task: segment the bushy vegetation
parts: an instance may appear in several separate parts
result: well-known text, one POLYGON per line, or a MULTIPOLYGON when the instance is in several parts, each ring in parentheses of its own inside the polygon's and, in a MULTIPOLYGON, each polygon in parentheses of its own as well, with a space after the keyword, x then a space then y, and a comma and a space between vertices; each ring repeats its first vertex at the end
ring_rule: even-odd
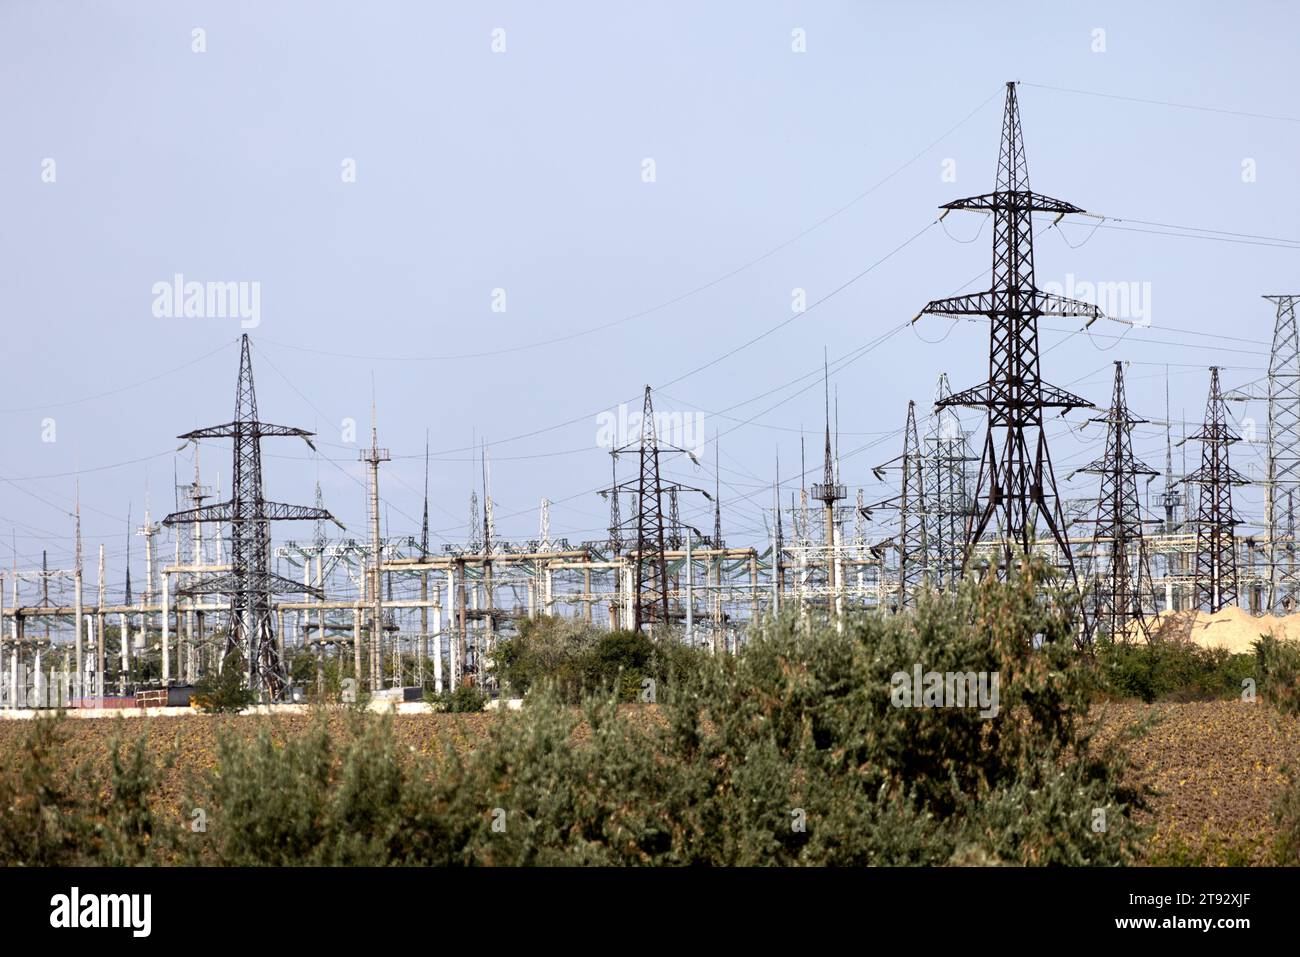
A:
POLYGON ((227 655, 219 672, 211 672, 198 680, 195 686, 194 702, 197 707, 206 713, 238 713, 254 703, 254 694, 246 687, 242 658, 236 652, 227 655))
MULTIPOLYGON (((224 864, 609 864, 615 865, 1118 864, 1135 859, 1143 835, 1130 816, 1139 799, 1122 782, 1122 755, 1093 741, 1087 721, 1088 677, 1073 646, 1074 630, 1065 610, 1036 596, 1042 572, 1032 568, 1008 583, 971 583, 955 598, 933 598, 910 615, 847 617, 842 627, 789 616, 762 629, 738 656, 688 656, 691 668, 672 668, 632 636, 577 641, 576 656, 561 647, 560 662, 580 661, 602 693, 572 707, 573 690, 519 670, 508 681, 528 686, 524 709, 471 720, 489 726, 469 753, 426 757, 399 743, 390 718, 335 713, 304 734, 277 736, 271 723, 254 739, 222 738, 213 770, 192 778, 184 808, 167 808, 173 818, 203 820, 203 827, 160 828, 152 767, 141 746, 114 764, 113 809, 86 790, 52 784, 56 740, 41 736, 3 776, 3 857, 8 863, 34 860, 18 847, 23 835, 46 828, 39 860, 166 861, 224 864), (998 714, 983 719, 975 707, 896 707, 892 677, 917 665, 934 672, 987 672, 999 675, 998 714), (664 676, 671 690, 654 709, 621 700, 639 698, 622 676, 664 676), (84 821, 121 832, 111 843, 84 821)), ((501 661, 507 669, 554 651, 549 636, 501 661)))
POLYGON ((1259 689, 1265 699, 1284 714, 1300 714, 1300 641, 1279 639, 1272 635, 1265 635, 1254 642, 1256 664, 1259 677, 1259 689))
POLYGON ((644 633, 628 631, 604 631, 582 622, 552 617, 540 617, 522 622, 517 636, 499 642, 493 653, 493 670, 508 693, 521 696, 544 683, 552 696, 576 705, 588 697, 614 695, 623 702, 656 701, 680 678, 695 673, 708 656, 703 649, 687 647, 667 633, 656 642, 644 633))
POLYGON ((171 846, 170 833, 153 808, 160 766, 172 760, 168 754, 160 760, 149 756, 144 738, 128 743, 116 732, 109 741, 108 777, 98 776, 88 762, 69 769, 62 765, 64 737, 59 717, 35 719, 24 735, 17 758, 0 768, 0 863, 12 866, 129 866, 153 861, 159 845, 171 846))
POLYGON ((1278 829, 1273 848, 1275 863, 1287 866, 1300 866, 1300 775, 1294 767, 1286 768, 1287 785, 1274 802, 1273 813, 1278 829))
POLYGON ((1099 637, 1094 646, 1099 690, 1102 694, 1121 699, 1134 698, 1147 702, 1207 700, 1240 696, 1244 678, 1257 679, 1259 672, 1255 655, 1234 654, 1222 648, 1204 648, 1188 640, 1154 639, 1150 642, 1125 642, 1099 637))
POLYGON ((464 683, 457 688, 439 693, 426 688, 423 699, 433 706, 435 710, 451 713, 471 713, 480 712, 485 709, 488 699, 484 692, 472 684, 464 683))

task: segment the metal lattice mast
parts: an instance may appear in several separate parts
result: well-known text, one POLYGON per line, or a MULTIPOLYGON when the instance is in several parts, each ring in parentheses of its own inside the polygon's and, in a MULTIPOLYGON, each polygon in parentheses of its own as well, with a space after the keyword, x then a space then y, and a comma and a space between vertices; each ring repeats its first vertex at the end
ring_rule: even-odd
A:
POLYGON ((482 526, 479 516, 479 498, 476 490, 471 490, 469 510, 469 517, 467 549, 472 555, 481 552, 483 546, 482 537, 482 526))
POLYGON ((1041 521, 1061 552, 1063 566, 1072 579, 1076 577, 1043 424, 1045 411, 1092 407, 1089 401, 1041 381, 1037 323, 1040 317, 1085 317, 1091 322, 1103 315, 1096 306, 1041 291, 1034 284, 1033 213, 1040 212, 1061 216, 1084 211, 1075 205, 1036 193, 1030 189, 1015 84, 1007 83, 996 191, 945 204, 943 210, 973 210, 992 214, 994 225, 992 280, 988 291, 931 301, 921 313, 952 317, 983 316, 990 321, 989 378, 985 383, 950 396, 940 404, 986 409, 988 421, 972 518, 967 532, 966 561, 990 526, 995 531, 1004 565, 1010 565, 1015 555, 1031 552, 1041 521))
POLYGON ((1270 556, 1270 610, 1293 611, 1300 596, 1300 577, 1297 572, 1294 533, 1294 501, 1300 489, 1300 337, 1297 332, 1296 311, 1297 295, 1270 295, 1264 297, 1278 306, 1268 372, 1268 486, 1266 523, 1270 556))
POLYGON ((1196 524, 1197 551, 1196 590, 1198 606, 1213 613, 1237 602, 1238 582, 1234 527, 1239 524, 1233 508, 1231 492, 1233 486, 1247 484, 1246 479, 1230 467, 1228 447, 1240 438, 1228 427, 1224 401, 1220 391, 1218 367, 1211 367, 1211 381, 1204 422, 1200 430, 1187 438, 1202 442, 1202 460, 1200 468, 1188 476, 1187 482, 1200 486, 1196 524))
POLYGON ((613 555, 621 554, 623 545, 622 536, 622 524, 620 497, 620 492, 617 479, 617 451, 611 453, 612 479, 611 490, 609 494, 610 509, 609 528, 609 547, 613 555))
POLYGON ((668 547, 675 550, 682 547, 683 539, 679 508, 678 489, 675 485, 669 488, 669 518, 668 547))
POLYGON ((904 607, 914 606, 918 592, 929 584, 929 559, 925 524, 926 508, 924 497, 921 450, 918 438, 914 401, 909 401, 908 406, 903 457, 901 462, 903 478, 901 488, 899 509, 900 519, 900 571, 901 587, 900 598, 904 607))
POLYGON ((923 462, 915 418, 915 402, 909 401, 905 423, 903 453, 872 470, 878 479, 883 479, 886 470, 897 468, 900 473, 899 494, 867 507, 867 514, 878 508, 898 510, 899 519, 898 532, 893 541, 898 557, 898 578, 896 609, 915 607, 917 596, 928 584, 930 578, 927 528, 926 524, 927 504, 925 497, 922 466, 923 462))
POLYGON ((941 372, 936 389, 936 406, 930 418, 924 462, 926 515, 927 519, 927 544, 932 570, 932 584, 940 590, 953 588, 960 581, 965 550, 966 526, 971 514, 968 486, 968 463, 973 461, 965 433, 954 408, 942 404, 952 394, 947 376, 941 372))
POLYGON ((268 567, 270 547, 270 521, 336 519, 323 509, 265 501, 263 494, 260 442, 264 437, 300 437, 314 450, 308 430, 259 422, 251 365, 249 338, 242 336, 234 422, 195 430, 178 437, 193 441, 214 438, 232 438, 232 499, 170 514, 162 522, 168 526, 191 522, 229 523, 231 535, 230 571, 199 576, 181 590, 182 595, 216 594, 229 595, 230 609, 227 655, 240 654, 245 662, 248 687, 260 696, 274 701, 283 697, 289 680, 274 639, 271 594, 305 592, 324 598, 320 590, 272 573, 268 567))
MULTIPOLYGON (((328 543, 325 526, 325 520, 317 519, 314 527, 313 546, 318 555, 322 555, 328 543)), ((319 480, 315 483, 314 500, 314 505, 320 512, 325 512, 321 486, 319 480)))
POLYGON ((1138 490, 1138 476, 1155 478, 1159 473, 1134 458, 1132 444, 1132 427, 1147 421, 1130 415, 1127 405, 1122 363, 1116 360, 1112 402, 1106 414, 1089 420, 1108 426, 1104 457, 1077 471, 1101 476, 1095 529, 1092 540, 1092 555, 1095 577, 1093 598, 1094 616, 1091 626, 1103 628, 1113 637, 1126 636, 1134 625, 1144 638, 1149 633, 1142 602, 1152 593, 1151 575, 1143 545, 1142 519, 1138 490))
POLYGON ((645 625, 668 621, 668 588, 659 453, 650 385, 645 387, 639 454, 639 472, 636 509, 637 547, 635 556, 633 629, 638 631, 645 625))

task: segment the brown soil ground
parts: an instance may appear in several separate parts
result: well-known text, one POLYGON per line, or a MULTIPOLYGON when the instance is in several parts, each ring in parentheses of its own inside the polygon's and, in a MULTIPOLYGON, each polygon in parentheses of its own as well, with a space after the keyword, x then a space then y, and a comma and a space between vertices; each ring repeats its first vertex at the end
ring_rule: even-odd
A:
MULTIPOLYGON (((1282 717, 1264 704, 1249 705, 1234 701, 1153 704, 1111 703, 1096 707, 1104 741, 1137 724, 1149 722, 1147 733, 1129 745, 1135 780, 1147 789, 1150 808, 1141 818, 1154 826, 1149 863, 1267 863, 1275 831, 1270 807, 1285 783, 1283 765, 1300 766, 1300 719, 1282 717)), ((177 759, 160 784, 163 803, 181 804, 191 772, 213 765, 217 735, 225 732, 250 737, 266 726, 274 736, 297 735, 311 724, 312 716, 245 717, 196 715, 184 717, 133 718, 113 720, 70 720, 64 723, 72 755, 104 768, 113 730, 117 725, 129 741, 143 730, 154 750, 176 749, 177 759)), ((466 754, 500 717, 491 714, 469 715, 408 715, 393 719, 398 737, 414 752, 434 756, 448 747, 466 754)), ((14 747, 28 725, 26 721, 0 721, 0 761, 14 747)), ((335 715, 329 720, 340 730, 346 730, 347 716, 335 715)), ((655 721, 649 709, 634 708, 639 720, 655 721)))
POLYGON ((1136 780, 1149 789, 1150 810, 1140 816, 1155 828, 1149 844, 1149 863, 1268 864, 1275 831, 1270 807, 1285 784, 1284 765, 1300 766, 1300 719, 1284 717, 1266 705, 1227 701, 1143 704, 1138 702, 1113 703, 1096 707, 1105 739, 1125 728, 1150 720, 1147 732, 1128 747, 1136 780))

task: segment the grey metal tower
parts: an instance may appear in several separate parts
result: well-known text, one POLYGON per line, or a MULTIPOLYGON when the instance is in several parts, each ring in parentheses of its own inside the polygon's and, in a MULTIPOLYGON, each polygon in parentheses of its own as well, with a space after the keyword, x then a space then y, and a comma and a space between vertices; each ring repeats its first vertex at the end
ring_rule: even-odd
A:
POLYGON ((1044 429, 1045 413, 1092 406, 1090 402, 1041 380, 1037 323, 1040 317, 1084 317, 1093 322, 1103 315, 1096 306, 1038 290, 1034 280, 1033 214, 1048 213, 1058 217, 1084 211, 1072 204, 1030 190, 1015 83, 1007 83, 996 190, 945 204, 944 210, 972 210, 992 214, 994 226, 992 278, 988 291, 931 301, 921 313, 953 317, 982 316, 990 321, 989 376, 986 382, 951 396, 940 404, 981 408, 987 411, 988 425, 976 493, 975 512, 967 534, 967 561, 984 532, 994 530, 1004 566, 1033 549, 1040 522, 1060 549, 1064 567, 1073 579, 1075 573, 1044 429))
POLYGON ((953 588, 961 578, 966 538, 966 527, 971 515, 968 472, 969 464, 975 460, 971 454, 966 434, 954 408, 944 404, 951 394, 947 375, 941 372, 936 389, 936 406, 930 420, 923 463, 927 547, 934 587, 941 590, 953 588))
POLYGON ((200 575, 181 590, 182 595, 219 594, 230 597, 230 620, 226 656, 241 655, 245 664, 248 687, 265 700, 282 699, 289 680, 274 639, 271 597, 272 593, 307 593, 323 598, 321 590, 273 573, 268 568, 270 545, 269 522, 280 520, 337 520, 325 509, 268 502, 263 497, 260 441, 265 437, 300 437, 314 450, 308 430, 259 422, 251 365, 249 340, 246 334, 241 337, 241 351, 234 421, 225 424, 195 430, 178 437, 192 441, 214 438, 232 438, 232 498, 227 501, 168 514, 162 524, 169 526, 190 522, 229 523, 231 532, 231 571, 200 575))
POLYGON ((1144 638, 1149 631, 1142 604, 1151 594, 1151 579, 1146 555, 1143 546, 1142 519, 1138 488, 1138 476, 1155 478, 1159 473, 1134 458, 1131 435, 1133 426, 1147 421, 1130 415, 1127 405, 1122 362, 1116 361, 1111 405, 1106 414, 1089 420, 1107 425, 1105 452, 1102 458, 1078 470, 1100 476, 1100 486, 1092 545, 1092 558, 1094 579, 1092 627, 1103 628, 1113 638, 1129 637, 1130 625, 1135 625, 1144 638))
POLYGON ((876 508, 895 508, 899 515, 899 529, 894 541, 898 557, 898 573, 897 608, 914 607, 918 593, 930 583, 930 557, 928 553, 927 514, 922 466, 922 455, 915 418, 915 402, 909 400, 904 430, 903 454, 873 470, 877 478, 883 478, 886 469, 898 468, 900 472, 899 495, 868 507, 868 512, 876 508))
POLYGON ((1218 367, 1211 367, 1211 382, 1204 423, 1200 429, 1187 438, 1202 442, 1202 465, 1186 479, 1191 484, 1200 486, 1196 524, 1197 546, 1196 588, 1198 605, 1213 613, 1228 605, 1236 604, 1238 584, 1235 529, 1240 522, 1233 509, 1231 490, 1233 486, 1247 484, 1247 480, 1230 467, 1228 447, 1240 438, 1228 427, 1223 397, 1220 392, 1218 367))

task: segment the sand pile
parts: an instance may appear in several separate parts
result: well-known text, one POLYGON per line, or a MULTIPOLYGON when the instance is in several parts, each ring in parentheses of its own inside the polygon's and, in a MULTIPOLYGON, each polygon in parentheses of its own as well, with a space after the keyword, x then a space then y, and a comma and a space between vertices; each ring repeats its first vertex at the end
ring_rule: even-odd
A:
POLYGON ((1279 638, 1300 640, 1300 614, 1280 616, 1270 615, 1255 616, 1238 607, 1231 606, 1213 614, 1201 611, 1162 612, 1148 619, 1153 636, 1169 640, 1190 640, 1203 647, 1222 647, 1233 653, 1253 654, 1252 643, 1264 634, 1271 633, 1279 638))

